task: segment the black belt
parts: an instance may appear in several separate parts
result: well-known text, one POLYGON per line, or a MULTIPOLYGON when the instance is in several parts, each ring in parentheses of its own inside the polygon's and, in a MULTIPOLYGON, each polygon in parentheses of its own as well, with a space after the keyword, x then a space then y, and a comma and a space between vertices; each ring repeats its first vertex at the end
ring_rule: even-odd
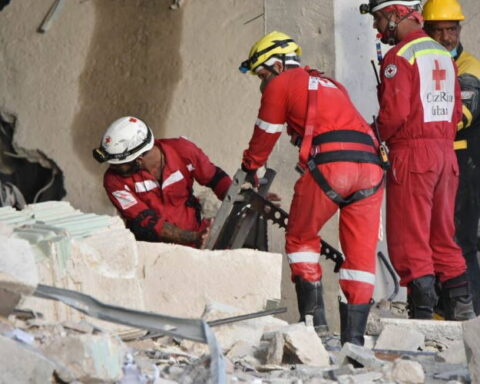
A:
MULTIPOLYGON (((383 167, 383 165, 377 153, 373 153, 359 150, 334 150, 336 151, 321 152, 317 154, 308 161, 307 166, 316 182, 330 199, 334 201, 340 208, 368 197, 377 192, 384 182, 384 175, 378 184, 374 187, 360 190, 344 198, 335 191, 329 184, 317 166, 323 164, 333 162, 345 161, 361 163, 371 163, 383 167)), ((350 130, 337 130, 324 133, 313 138, 312 143, 314 145, 335 142, 342 142, 357 143, 369 145, 375 148, 372 138, 367 134, 361 132, 350 130)))

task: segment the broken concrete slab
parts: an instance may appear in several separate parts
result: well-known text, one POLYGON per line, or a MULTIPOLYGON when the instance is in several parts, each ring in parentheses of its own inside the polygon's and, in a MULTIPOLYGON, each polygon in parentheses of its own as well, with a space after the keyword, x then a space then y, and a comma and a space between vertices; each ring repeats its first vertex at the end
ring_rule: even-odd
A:
POLYGON ((397 359, 393 365, 391 376, 394 381, 399 383, 412 384, 421 384, 425 382, 425 373, 422 366, 419 362, 411 360, 401 359, 397 359))
MULTIPOLYGON (((119 228, 115 225, 110 229, 104 229, 87 237, 74 239, 65 238, 60 241, 49 242, 48 247, 43 247, 41 254, 37 261, 37 265, 41 283, 47 285, 79 291, 86 294, 93 295, 96 299, 109 304, 140 310, 145 310, 140 272, 143 268, 139 264, 136 242, 131 232, 124 228, 119 228)), ((41 313, 50 321, 82 321, 86 316, 60 302, 33 298, 27 298, 20 307, 31 309, 41 313)), ((94 319, 89 319, 94 325, 117 331, 126 327, 94 319)))
POLYGON ((303 323, 297 323, 282 329, 278 332, 282 333, 285 341, 285 349, 296 356, 301 363, 312 366, 323 367, 330 365, 330 357, 321 340, 318 336, 313 327, 308 327, 303 323))
POLYGON ((39 281, 37 268, 35 262, 35 258, 30 245, 27 241, 4 236, 0 236, 0 316, 7 317, 20 302, 23 295, 29 295, 33 293, 39 281))
POLYGON ((473 383, 480 383, 480 317, 476 317, 476 318, 468 321, 462 322, 463 330, 464 333, 463 338, 465 345, 466 354, 468 363, 468 367, 471 377, 473 383))
POLYGON ((425 335, 418 330, 394 324, 386 324, 384 327, 375 345, 375 349, 386 350, 415 351, 425 348, 425 335))
POLYGON ((121 379, 123 375, 123 365, 125 356, 128 348, 118 339, 105 334, 100 335, 69 335, 62 337, 55 337, 40 347, 46 356, 47 356, 59 366, 57 372, 59 377, 64 381, 69 382, 77 380, 83 383, 113 383, 121 379))
POLYGON ((387 318, 380 318, 377 326, 367 328, 370 330, 375 330, 375 332, 370 334, 379 335, 387 325, 396 325, 398 326, 416 330, 424 334, 426 339, 450 338, 451 339, 462 339, 463 336, 462 323, 454 321, 441 321, 423 320, 409 319, 387 318))
POLYGON ((351 359, 359 363, 364 367, 375 368, 379 368, 383 366, 384 362, 381 360, 376 358, 375 354, 370 349, 347 342, 343 346, 336 358, 336 362, 339 366, 351 363, 351 359))
POLYGON ((0 335, 0 383, 5 384, 43 384, 52 382, 55 365, 35 349, 25 344, 0 335))
POLYGON ((220 302, 241 309, 243 313, 252 313, 261 310, 269 299, 280 298, 282 263, 283 255, 247 249, 210 251, 169 244, 138 242, 138 249, 139 255, 144 261, 145 281, 144 285, 145 305, 149 310, 181 317, 200 317, 206 304, 212 301, 220 302))

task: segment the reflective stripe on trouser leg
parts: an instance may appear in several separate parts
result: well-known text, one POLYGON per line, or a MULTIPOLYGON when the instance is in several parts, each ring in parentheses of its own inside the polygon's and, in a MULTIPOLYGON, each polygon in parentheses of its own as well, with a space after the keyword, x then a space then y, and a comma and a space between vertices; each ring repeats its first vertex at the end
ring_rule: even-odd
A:
POLYGON ((292 272, 292 276, 299 276, 308 281, 319 281, 321 277, 321 271, 319 261, 319 252, 300 251, 287 254, 288 259, 290 267, 292 272))

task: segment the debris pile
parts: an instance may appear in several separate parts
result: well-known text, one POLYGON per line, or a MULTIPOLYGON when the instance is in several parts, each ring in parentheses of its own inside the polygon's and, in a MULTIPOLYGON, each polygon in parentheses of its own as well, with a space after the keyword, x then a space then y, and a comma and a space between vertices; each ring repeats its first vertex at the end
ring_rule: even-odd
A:
POLYGON ((408 320, 403 303, 380 302, 372 311, 369 320, 365 347, 348 344, 341 346, 338 335, 333 334, 318 336, 307 317, 306 323, 289 324, 271 316, 240 316, 257 312, 280 296, 281 255, 246 250, 224 251, 202 251, 174 245, 137 243, 118 219, 84 214, 73 209, 66 203, 46 203, 29 206, 25 211, 0 210, 0 383, 112 383, 125 384, 206 383, 445 383, 452 384, 480 382, 480 318, 465 322, 408 320), (49 289, 56 293, 68 292, 63 301, 46 300, 49 289), (158 323, 148 327, 146 321, 135 327, 130 319, 157 319, 158 323), (194 324, 204 330, 200 338, 186 326, 194 324))

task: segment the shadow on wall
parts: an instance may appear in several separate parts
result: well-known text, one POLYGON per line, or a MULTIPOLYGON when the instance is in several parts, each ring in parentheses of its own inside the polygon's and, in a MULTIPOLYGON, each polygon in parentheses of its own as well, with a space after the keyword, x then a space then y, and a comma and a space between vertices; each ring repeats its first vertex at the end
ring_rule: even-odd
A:
POLYGON ((103 0, 95 2, 96 12, 95 28, 84 70, 80 78, 79 111, 74 119, 72 139, 82 166, 97 177, 101 186, 101 175, 104 170, 92 157, 92 149, 98 146, 102 136, 108 125, 120 116, 131 115, 144 119, 150 126, 157 137, 161 137, 165 130, 165 120, 172 101, 174 89, 181 76, 181 66, 179 50, 182 26, 182 10, 173 11, 169 9, 169 1, 135 0, 103 0))

